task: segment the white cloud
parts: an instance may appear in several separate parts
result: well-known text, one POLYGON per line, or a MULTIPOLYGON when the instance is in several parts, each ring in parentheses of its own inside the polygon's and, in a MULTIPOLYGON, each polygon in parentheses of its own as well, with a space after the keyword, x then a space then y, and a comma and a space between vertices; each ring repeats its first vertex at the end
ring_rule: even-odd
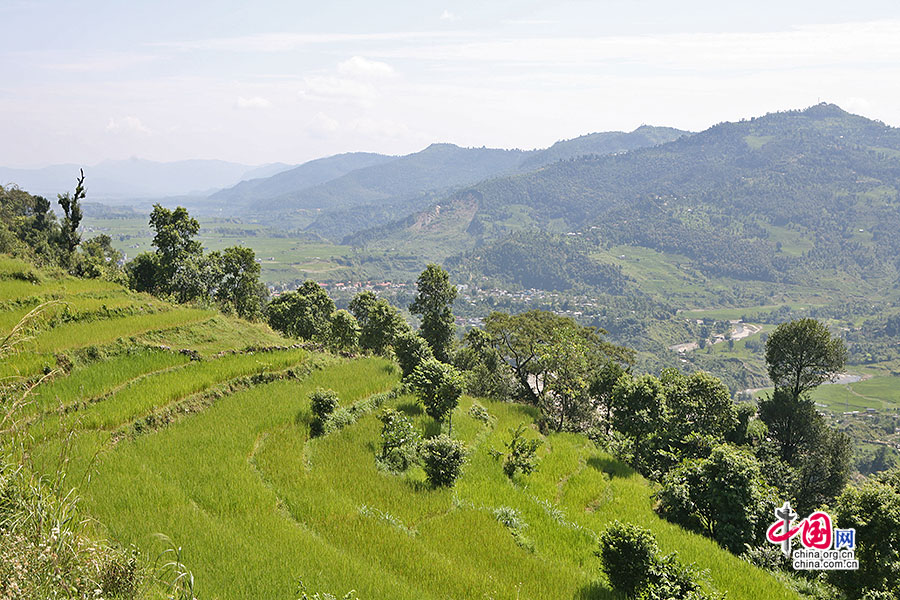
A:
POLYGON ((307 132, 316 137, 328 137, 339 131, 341 125, 337 120, 320 111, 312 117, 306 125, 307 132))
POLYGON ((265 98, 258 96, 247 98, 241 96, 237 98, 235 106, 240 109, 269 109, 273 104, 265 98))
POLYGON ((351 77, 372 78, 387 77, 391 77, 395 75, 394 69, 386 63, 367 59, 361 56, 355 56, 338 64, 338 72, 343 75, 351 77))
POLYGON ((440 17, 441 20, 450 21, 456 21, 459 17, 453 13, 446 9, 442 13, 440 17))
POLYGON ((118 119, 114 118, 110 118, 106 127, 107 132, 119 134, 132 134, 151 135, 152 131, 141 122, 141 120, 133 116, 126 116, 118 119))
POLYGON ((304 87, 300 92, 300 97, 321 100, 331 100, 369 105, 379 96, 378 90, 371 84, 350 79, 331 76, 319 76, 304 78, 304 87))

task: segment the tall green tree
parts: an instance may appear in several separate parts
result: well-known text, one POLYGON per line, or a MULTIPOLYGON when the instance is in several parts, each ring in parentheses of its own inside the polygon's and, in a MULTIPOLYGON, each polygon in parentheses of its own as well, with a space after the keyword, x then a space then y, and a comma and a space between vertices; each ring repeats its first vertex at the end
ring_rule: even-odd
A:
POLYGON ((646 452, 655 442, 655 438, 665 434, 665 425, 668 417, 666 408, 665 391, 662 382, 652 374, 639 377, 621 377, 614 388, 613 397, 613 427, 630 439, 633 445, 634 464, 640 469, 644 466, 646 452))
POLYGON ((377 298, 369 303, 369 297, 365 295, 363 309, 359 304, 355 305, 351 304, 351 309, 356 308, 359 313, 356 318, 360 321, 360 332, 359 343, 362 348, 383 355, 394 343, 398 335, 409 330, 409 326, 400 313, 398 309, 390 304, 384 298, 377 298))
POLYGON ((271 327, 287 335, 309 340, 328 341, 331 325, 330 319, 335 310, 334 303, 322 287, 314 281, 308 280, 301 285, 295 292, 285 292, 270 302, 266 310, 266 319, 271 327))
POLYGON ((197 269, 197 263, 202 254, 202 247, 199 241, 194 239, 199 230, 199 222, 191 217, 185 208, 179 206, 174 210, 167 209, 159 204, 154 204, 149 223, 154 232, 152 244, 158 256, 159 273, 156 278, 156 288, 164 293, 180 292, 181 296, 185 295, 184 286, 192 288, 196 285, 192 271, 197 269))
POLYGON ((491 345, 512 371, 519 384, 521 393, 526 400, 537 405, 546 404, 553 372, 558 362, 551 350, 551 346, 570 334, 582 342, 573 345, 589 354, 589 363, 598 369, 608 361, 631 362, 634 356, 630 350, 610 343, 602 338, 605 331, 579 325, 571 318, 560 316, 548 311, 534 310, 514 315, 498 312, 491 313, 485 321, 484 330, 490 337, 491 345))
POLYGON ((612 361, 608 361, 599 371, 595 372, 591 380, 589 388, 589 392, 597 409, 600 413, 602 419, 605 432, 609 434, 611 426, 612 410, 614 395, 613 394, 616 384, 621 377, 626 374, 625 370, 618 362, 612 361))
POLYGON ((221 275, 215 293, 215 299, 222 303, 233 307, 236 313, 243 318, 255 318, 261 315, 268 293, 267 287, 259 281, 261 268, 255 257, 254 251, 246 247, 236 246, 224 249, 221 253, 220 268, 221 275))
POLYGON ((827 327, 816 319, 804 318, 779 325, 766 341, 765 359, 768 367, 768 373, 776 388, 787 389, 795 399, 835 376, 843 369, 847 356, 847 352, 842 339, 832 337, 827 327))
POLYGON ((448 273, 438 265, 429 264, 419 276, 417 282, 418 293, 409 308, 412 313, 422 315, 420 334, 429 344, 435 357, 442 362, 449 362, 450 351, 455 327, 452 312, 452 305, 457 296, 457 289, 450 282, 448 273))

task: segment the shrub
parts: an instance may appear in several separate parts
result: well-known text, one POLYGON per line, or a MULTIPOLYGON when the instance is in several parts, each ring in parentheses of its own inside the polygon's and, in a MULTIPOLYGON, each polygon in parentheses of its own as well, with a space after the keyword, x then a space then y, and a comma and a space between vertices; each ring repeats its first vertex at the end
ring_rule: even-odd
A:
POLYGON ((769 516, 775 505, 773 491, 763 480, 758 462, 751 454, 727 445, 721 445, 714 448, 708 458, 685 460, 676 468, 664 476, 661 489, 658 493, 660 513, 669 520, 690 529, 706 534, 734 553, 740 553, 747 542, 762 542, 769 516))
POLYGON ((311 411, 315 417, 323 421, 327 420, 339 405, 339 400, 337 394, 333 390, 318 388, 309 395, 311 411))
POLYGON ((440 423, 446 417, 452 416, 452 412, 456 407, 462 394, 463 379, 458 370, 453 366, 440 362, 435 359, 428 359, 418 365, 409 377, 411 386, 419 400, 423 403, 426 413, 440 423))
POLYGON ((655 564, 659 550, 655 539, 651 532, 635 525, 615 521, 601 533, 599 540, 599 553, 604 571, 612 587, 630 597, 635 597, 637 592, 647 585, 651 569, 655 564))
POLYGON ((512 478, 517 471, 521 472, 526 475, 531 473, 536 467, 536 451, 542 445, 542 440, 536 438, 532 439, 525 439, 524 434, 526 427, 524 424, 520 424, 515 430, 510 430, 512 434, 512 438, 506 445, 508 451, 504 460, 503 469, 505 473, 508 477, 512 478))
POLYGON ((405 470, 416 457, 419 436, 412 424, 402 413, 392 409, 387 409, 378 417, 382 423, 381 440, 381 452, 380 459, 389 469, 401 471, 405 470))
POLYGON ((725 597, 714 593, 709 595, 702 587, 700 574, 691 566, 680 563, 675 553, 661 556, 654 536, 650 531, 635 525, 616 521, 601 533, 599 542, 602 567, 612 587, 630 598, 638 598, 642 600, 708 600, 725 597))
POLYGON ((316 436, 320 435, 325 432, 327 423, 339 405, 338 396, 333 390, 326 390, 318 387, 316 390, 309 394, 310 407, 313 415, 313 420, 310 425, 311 435, 316 436))
POLYGON ((465 459, 465 448, 461 441, 455 440, 444 434, 424 441, 421 448, 421 455, 425 472, 428 479, 432 486, 452 486, 456 479, 460 476, 465 459))

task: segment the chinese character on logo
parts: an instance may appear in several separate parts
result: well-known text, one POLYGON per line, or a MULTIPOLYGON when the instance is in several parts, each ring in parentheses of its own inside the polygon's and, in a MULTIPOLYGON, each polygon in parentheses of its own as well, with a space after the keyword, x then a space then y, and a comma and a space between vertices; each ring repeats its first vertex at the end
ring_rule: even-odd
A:
POLYGON ((781 544, 784 555, 789 557, 790 553, 790 540, 800 531, 800 526, 793 528, 790 527, 792 521, 797 519, 798 516, 792 509, 789 502, 785 502, 785 504, 780 508, 775 509, 774 513, 779 520, 772 524, 767 531, 767 537, 768 541, 776 544, 781 544))
POLYGON ((842 548, 855 549, 855 529, 847 529, 845 530, 834 528, 835 544, 835 549, 838 550, 842 548))
POLYGON ((832 529, 830 516, 823 512, 815 512, 802 521, 801 528, 801 542, 805 548, 814 548, 824 550, 830 549, 831 545, 832 529))

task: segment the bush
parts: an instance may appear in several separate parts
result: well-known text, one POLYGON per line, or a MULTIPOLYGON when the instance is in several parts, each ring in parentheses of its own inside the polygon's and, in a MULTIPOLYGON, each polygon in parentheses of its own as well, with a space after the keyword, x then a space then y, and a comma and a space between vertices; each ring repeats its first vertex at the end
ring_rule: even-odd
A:
POLYGON ((764 543, 765 529, 775 505, 774 492, 763 480, 758 461, 749 453, 727 445, 721 445, 714 448, 708 458, 686 460, 664 476, 661 489, 658 493, 660 514, 670 521, 711 537, 733 553, 740 553, 746 543, 764 543))
POLYGON ((382 424, 380 461, 391 470, 402 471, 407 469, 411 462, 415 460, 418 447, 419 436, 412 424, 402 413, 392 409, 387 409, 378 417, 382 424))
POLYGON ((650 531, 635 525, 616 521, 601 533, 599 542, 602 567, 612 587, 630 598, 638 598, 642 600, 710 600, 714 598, 724 599, 721 595, 708 593, 702 588, 700 576, 693 567, 679 562, 675 553, 661 556, 654 536, 650 531))
POLYGON ((417 397, 423 404, 427 414, 437 421, 442 422, 445 417, 452 417, 452 412, 457 406, 463 391, 463 378, 457 369, 450 365, 440 362, 435 359, 428 359, 419 364, 409 376, 409 382, 417 397))
POLYGON ((313 415, 313 420, 310 425, 310 429, 311 435, 316 436, 323 434, 325 432, 327 423, 339 405, 338 396, 333 390, 326 390, 318 387, 316 390, 309 394, 310 407, 313 415))
POLYGON ((309 395, 311 410, 314 416, 322 421, 326 421, 339 405, 339 398, 334 390, 318 388, 309 395))
POLYGON ((604 571, 612 587, 630 597, 635 597, 638 591, 647 586, 652 568, 656 562, 659 549, 655 539, 651 532, 635 525, 615 521, 601 533, 599 540, 599 553, 604 571))
POLYGON ((465 448, 461 441, 455 440, 444 434, 428 439, 422 444, 421 455, 425 472, 429 482, 433 486, 452 486, 456 479, 460 476, 465 459, 465 448))
POLYGON ((512 434, 512 438, 506 445, 508 451, 504 460, 503 469, 505 473, 508 477, 512 478, 517 471, 521 472, 526 475, 531 473, 536 466, 536 451, 542 445, 542 440, 538 439, 527 439, 523 436, 526 429, 525 424, 521 424, 514 430, 510 430, 512 434))

